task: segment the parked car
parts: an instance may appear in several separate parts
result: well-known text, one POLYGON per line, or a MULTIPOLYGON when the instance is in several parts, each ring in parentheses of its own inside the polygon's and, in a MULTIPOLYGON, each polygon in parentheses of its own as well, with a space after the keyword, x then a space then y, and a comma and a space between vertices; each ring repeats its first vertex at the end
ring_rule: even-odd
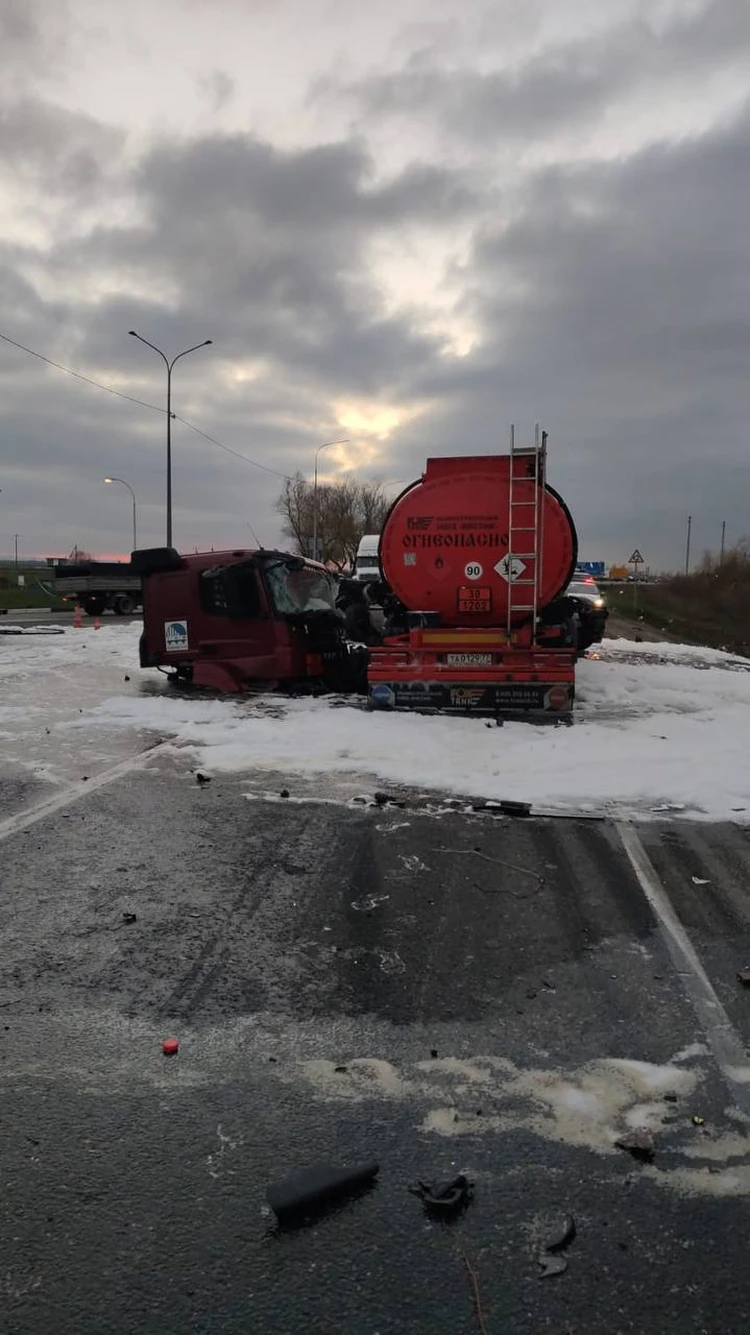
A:
POLYGON ((578 642, 579 652, 582 652, 593 644, 601 641, 604 636, 609 612, 604 598, 593 576, 577 575, 567 588, 563 596, 572 600, 579 620, 578 642))

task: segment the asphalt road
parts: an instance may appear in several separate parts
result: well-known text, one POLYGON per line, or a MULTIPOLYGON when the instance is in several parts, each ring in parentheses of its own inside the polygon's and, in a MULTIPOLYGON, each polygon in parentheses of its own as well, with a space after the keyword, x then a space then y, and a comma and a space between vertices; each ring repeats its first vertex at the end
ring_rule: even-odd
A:
POLYGON ((20 791, 12 774, 0 785, 0 1237, 0 1330, 17 1335, 130 1335, 441 1332, 735 1332, 750 1320, 748 1103, 750 998, 735 976, 750 959, 750 836, 738 826, 649 825, 639 831, 647 875, 639 880, 617 827, 600 821, 505 820, 490 815, 319 801, 284 776, 269 776, 262 788, 292 795, 265 800, 239 775, 199 785, 187 762, 158 749, 147 764, 58 793, 58 807, 38 808, 49 792, 20 791), (320 1159, 354 1163, 375 1158, 381 1171, 374 1189, 298 1228, 278 1229, 264 1201, 267 1182, 320 1159), (462 1170, 476 1183, 473 1202, 449 1225, 429 1219, 408 1185, 462 1170), (539 1249, 568 1213, 577 1223, 565 1274, 540 1279, 539 1249), (655 1161, 642 1164, 612 1142, 644 1122, 654 1129, 655 1161), (179 1038, 179 1056, 163 1057, 162 1040, 179 1038))

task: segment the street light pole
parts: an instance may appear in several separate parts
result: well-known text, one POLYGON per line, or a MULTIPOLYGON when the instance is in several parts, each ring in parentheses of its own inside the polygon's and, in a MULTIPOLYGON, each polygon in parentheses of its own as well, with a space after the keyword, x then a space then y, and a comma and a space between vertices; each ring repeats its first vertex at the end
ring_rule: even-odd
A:
POLYGON ((117 483, 125 486, 131 494, 132 500, 132 516, 133 538, 133 551, 137 550, 137 514, 136 497, 132 486, 123 479, 116 477, 107 476, 103 481, 108 484, 117 483))
POLYGON ((348 438, 345 438, 324 443, 317 447, 314 457, 313 511, 313 550, 312 555, 314 560, 318 560, 317 551, 318 506, 318 457, 321 451, 332 446, 342 444, 349 443, 348 438))
POLYGON ((156 352, 164 361, 167 371, 167 469, 166 492, 167 528, 166 542, 168 547, 172 547, 172 467, 171 422, 172 418, 171 403, 171 384, 172 370, 177 360, 195 351, 212 343, 210 338, 179 353, 170 361, 162 350, 141 336, 134 330, 129 330, 129 334, 133 336, 156 352))

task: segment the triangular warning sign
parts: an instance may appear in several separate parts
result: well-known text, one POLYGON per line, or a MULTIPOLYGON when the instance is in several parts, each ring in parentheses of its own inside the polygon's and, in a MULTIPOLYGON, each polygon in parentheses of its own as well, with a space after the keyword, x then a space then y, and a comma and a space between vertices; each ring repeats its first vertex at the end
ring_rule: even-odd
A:
POLYGON ((637 547, 629 559, 628 564, 644 564, 644 559, 637 547))

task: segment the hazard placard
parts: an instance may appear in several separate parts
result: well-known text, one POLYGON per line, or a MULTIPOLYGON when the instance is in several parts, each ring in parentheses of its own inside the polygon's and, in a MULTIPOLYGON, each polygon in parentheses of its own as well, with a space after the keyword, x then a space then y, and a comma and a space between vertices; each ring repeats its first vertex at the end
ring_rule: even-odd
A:
POLYGON ((629 559, 628 564, 644 564, 644 558, 637 547, 629 559))

